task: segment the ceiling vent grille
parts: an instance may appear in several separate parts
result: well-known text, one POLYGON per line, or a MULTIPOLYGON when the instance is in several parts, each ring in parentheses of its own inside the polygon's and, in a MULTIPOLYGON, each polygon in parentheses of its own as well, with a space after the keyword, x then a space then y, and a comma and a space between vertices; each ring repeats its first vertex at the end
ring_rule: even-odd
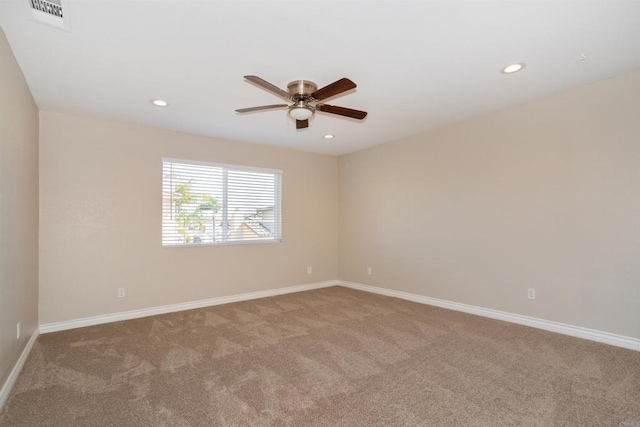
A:
POLYGON ((43 0, 30 0, 31 7, 36 10, 59 18, 63 18, 63 13, 62 8, 60 4, 56 4, 56 0, 49 1, 43 0))
POLYGON ((64 0, 24 0, 27 6, 30 14, 30 18, 35 21, 58 28, 70 31, 68 16, 68 3, 64 0))

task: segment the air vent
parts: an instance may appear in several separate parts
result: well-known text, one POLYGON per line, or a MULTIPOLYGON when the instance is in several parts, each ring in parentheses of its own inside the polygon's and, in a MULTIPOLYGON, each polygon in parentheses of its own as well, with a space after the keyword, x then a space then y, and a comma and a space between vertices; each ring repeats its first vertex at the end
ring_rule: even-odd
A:
POLYGON ((40 0, 31 0, 30 2, 32 9, 60 18, 63 18, 63 13, 62 8, 58 1, 54 0, 50 1, 40 0))
POLYGON ((29 10, 30 18, 35 21, 58 28, 70 31, 68 15, 68 3, 64 0, 24 0, 29 10))

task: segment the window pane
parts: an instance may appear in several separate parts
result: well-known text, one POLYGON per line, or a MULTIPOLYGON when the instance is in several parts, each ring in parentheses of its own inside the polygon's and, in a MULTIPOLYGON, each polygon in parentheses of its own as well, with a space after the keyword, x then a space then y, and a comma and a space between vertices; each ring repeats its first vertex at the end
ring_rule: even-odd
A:
POLYGON ((174 245, 212 243, 222 240, 221 214, 223 189, 223 169, 219 167, 214 167, 190 164, 163 162, 163 245, 174 245))
POLYGON ((275 235, 276 206, 275 199, 276 194, 275 187, 275 174, 251 172, 236 170, 228 170, 228 212, 230 228, 229 240, 258 240, 273 239, 275 235))
POLYGON ((277 173, 243 169, 238 167, 171 161, 163 161, 163 198, 162 243, 166 246, 176 245, 213 244, 252 241, 281 241, 281 175, 277 173))

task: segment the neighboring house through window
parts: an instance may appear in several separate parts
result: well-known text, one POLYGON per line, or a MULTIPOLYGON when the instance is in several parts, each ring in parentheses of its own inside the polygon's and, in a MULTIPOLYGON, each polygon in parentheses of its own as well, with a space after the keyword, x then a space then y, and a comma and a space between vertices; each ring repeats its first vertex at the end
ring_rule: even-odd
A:
POLYGON ((282 237, 281 226, 281 187, 282 171, 276 170, 217 164, 183 160, 163 159, 162 240, 163 246, 173 246, 263 242, 280 242, 282 237))

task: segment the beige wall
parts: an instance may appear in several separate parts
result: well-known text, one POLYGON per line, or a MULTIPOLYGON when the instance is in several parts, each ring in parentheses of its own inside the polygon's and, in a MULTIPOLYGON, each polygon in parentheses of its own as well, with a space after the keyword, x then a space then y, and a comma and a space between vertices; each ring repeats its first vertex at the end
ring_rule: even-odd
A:
POLYGON ((344 280, 363 283, 640 338, 640 96, 640 72, 582 88, 509 109, 423 135, 343 156, 339 160, 339 277, 344 280), (537 300, 527 300, 527 288, 536 288, 537 300), (374 274, 367 276, 366 267, 371 266, 374 274))
POLYGON ((2 30, 0 30, 0 389, 4 383, 37 325, 38 289, 38 110, 22 73, 14 57, 2 30), (16 325, 21 322, 21 338, 16 340, 16 325))
POLYGON ((120 123, 45 112, 40 113, 40 169, 40 324, 65 320, 329 280, 337 278, 337 158, 265 146, 216 139, 120 123), (283 242, 279 244, 254 244, 192 247, 161 247, 161 161, 163 157, 262 167, 283 170, 283 242), (127 296, 120 299, 116 297, 117 287, 126 287, 127 296), (307 275, 306 267, 313 266, 313 275, 307 275))

